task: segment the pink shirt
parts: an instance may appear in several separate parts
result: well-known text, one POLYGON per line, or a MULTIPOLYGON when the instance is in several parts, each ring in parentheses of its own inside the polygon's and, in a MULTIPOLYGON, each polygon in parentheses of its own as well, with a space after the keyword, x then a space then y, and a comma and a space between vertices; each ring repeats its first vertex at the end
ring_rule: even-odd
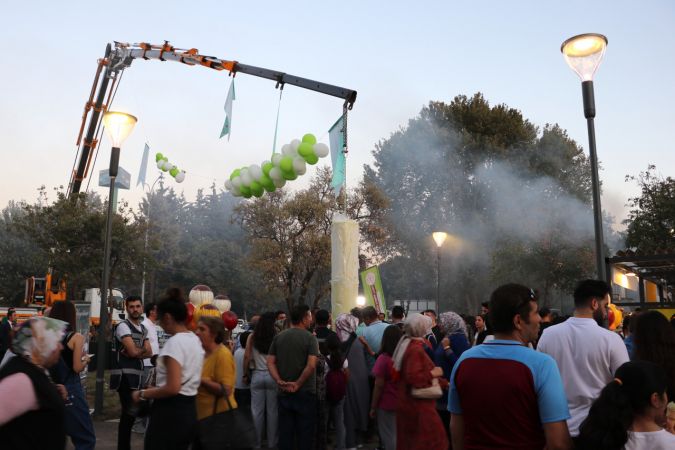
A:
POLYGON ((21 416, 29 411, 39 409, 39 406, 34 388, 30 379, 25 373, 16 373, 7 377, 0 381, 0 397, 2 400, 2 408, 0 408, 0 426, 4 425, 15 418, 21 416))
POLYGON ((378 404, 378 408, 383 410, 392 411, 396 410, 397 400, 397 391, 396 384, 392 380, 393 359, 388 354, 382 353, 377 359, 372 371, 373 376, 384 378, 385 382, 384 388, 378 404))

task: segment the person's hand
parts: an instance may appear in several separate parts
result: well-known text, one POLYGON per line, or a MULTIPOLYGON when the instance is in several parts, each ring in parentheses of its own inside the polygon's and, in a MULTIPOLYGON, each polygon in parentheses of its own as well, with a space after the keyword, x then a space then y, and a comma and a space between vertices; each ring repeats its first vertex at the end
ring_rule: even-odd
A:
POLYGON ((55 385, 57 389, 57 390, 64 401, 67 401, 68 397, 68 393, 67 390, 63 384, 57 384, 55 385))
POLYGON ((247 375, 246 373, 242 375, 242 382, 245 384, 250 385, 251 380, 249 378, 248 373, 247 375))
POLYGON ((442 348, 445 349, 449 347, 451 347, 451 345, 450 341, 448 337, 444 337, 441 342, 442 348))
POLYGON ((139 403, 141 401, 140 394, 140 390, 133 390, 131 394, 132 401, 135 403, 139 403))
POLYGON ((285 392, 294 393, 298 391, 300 387, 297 382, 286 382, 285 386, 282 388, 285 392))
POLYGON ((443 376, 443 369, 440 367, 436 366, 431 370, 431 374, 433 378, 438 378, 443 376))
POLYGON ((369 412, 369 417, 371 418, 375 418, 376 416, 376 410, 373 408, 371 408, 369 412))

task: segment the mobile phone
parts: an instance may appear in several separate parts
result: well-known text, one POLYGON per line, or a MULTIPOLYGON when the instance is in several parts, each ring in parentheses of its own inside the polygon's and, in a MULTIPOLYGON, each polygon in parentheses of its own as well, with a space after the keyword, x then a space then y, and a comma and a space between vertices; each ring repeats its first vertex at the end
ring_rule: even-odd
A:
POLYGON ((94 354, 86 354, 88 355, 83 355, 81 359, 84 361, 86 357, 89 357, 90 360, 92 358, 96 355, 94 354))

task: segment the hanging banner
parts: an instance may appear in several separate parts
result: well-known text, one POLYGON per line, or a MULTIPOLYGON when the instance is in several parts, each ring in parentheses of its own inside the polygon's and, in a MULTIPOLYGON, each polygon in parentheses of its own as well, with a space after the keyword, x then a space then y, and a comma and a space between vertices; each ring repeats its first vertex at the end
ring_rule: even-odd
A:
POLYGON ((136 186, 145 184, 146 180, 147 164, 148 164, 149 152, 150 149, 147 143, 146 143, 144 148, 141 165, 139 171, 137 180, 137 184, 136 186))
POLYGON ((378 313, 383 313, 387 314, 387 309, 378 266, 373 266, 360 272, 360 277, 363 289, 364 295, 366 299, 366 305, 374 306, 378 313))
POLYGON ((336 197, 340 194, 345 182, 346 160, 344 152, 344 118, 342 115, 329 130, 329 139, 332 163, 332 180, 331 185, 335 192, 336 197))
POLYGON ((222 130, 220 135, 220 139, 221 138, 226 135, 228 136, 228 140, 229 142, 231 132, 232 112, 232 105, 234 100, 236 100, 235 92, 234 79, 233 79, 230 86, 224 107, 226 115, 222 130))
POLYGON ((349 313, 351 309, 355 307, 358 294, 359 280, 359 226, 357 222, 349 219, 341 214, 335 214, 331 228, 331 306, 333 319, 342 313, 349 313))

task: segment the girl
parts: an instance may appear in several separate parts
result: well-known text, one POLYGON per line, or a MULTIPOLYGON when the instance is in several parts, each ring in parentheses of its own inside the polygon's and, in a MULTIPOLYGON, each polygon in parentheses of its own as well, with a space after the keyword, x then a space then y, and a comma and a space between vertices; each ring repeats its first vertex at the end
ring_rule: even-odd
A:
POLYGON ((396 450, 396 420, 397 386, 392 377, 392 370, 393 366, 392 355, 403 333, 402 329, 396 325, 389 325, 384 332, 380 352, 373 369, 372 374, 375 378, 370 413, 370 418, 376 418, 379 432, 385 450, 396 450))

